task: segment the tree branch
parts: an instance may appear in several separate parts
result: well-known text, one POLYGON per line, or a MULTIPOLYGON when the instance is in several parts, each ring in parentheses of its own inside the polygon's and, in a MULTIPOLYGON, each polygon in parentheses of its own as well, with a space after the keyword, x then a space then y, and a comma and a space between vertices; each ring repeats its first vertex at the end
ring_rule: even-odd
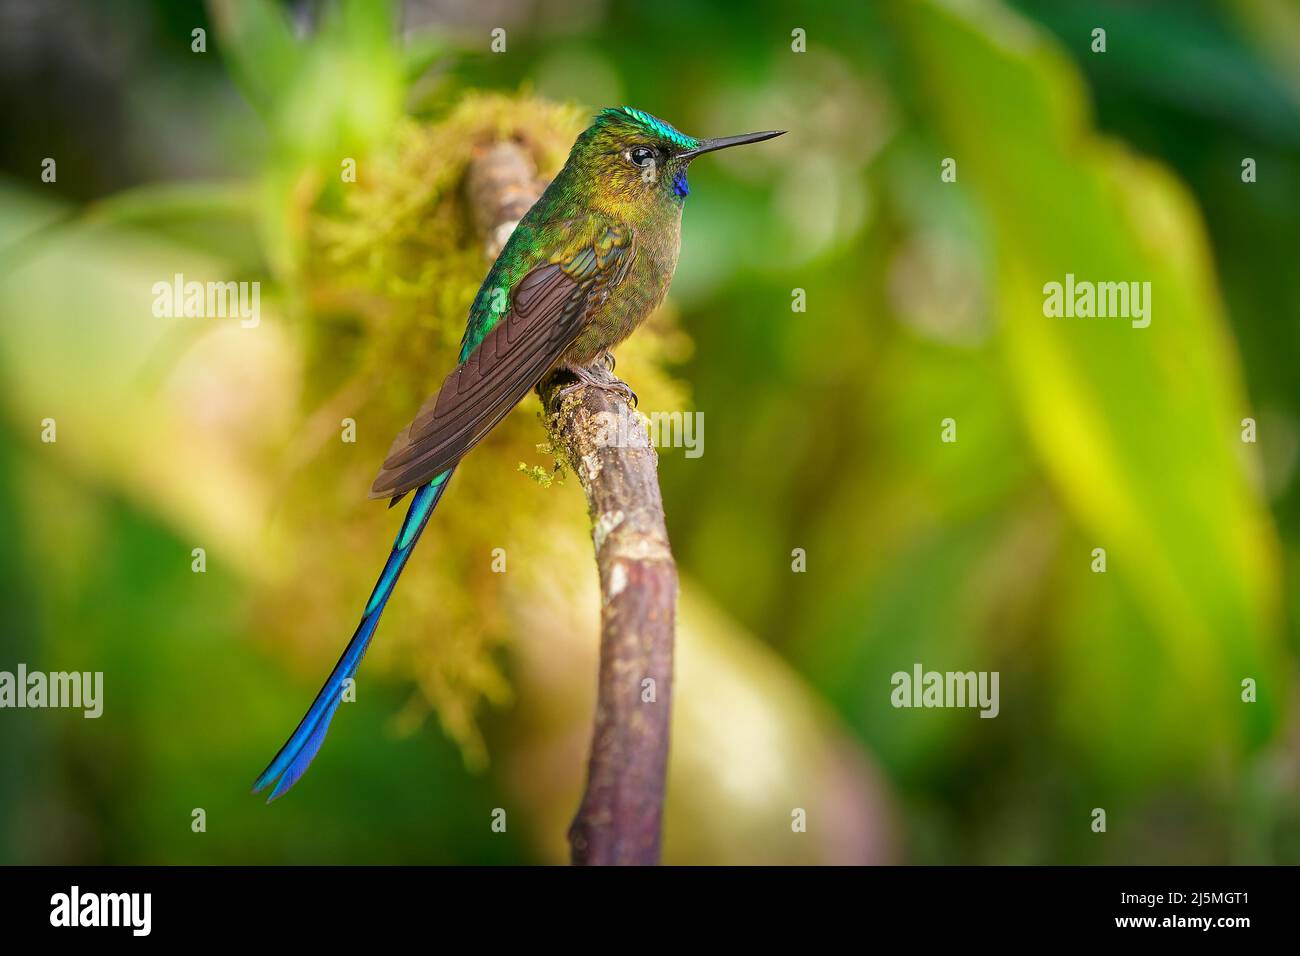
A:
MULTIPOLYGON (((587 787, 569 834, 573 862, 597 864, 653 864, 659 862, 660 828, 667 767, 677 576, 668 541, 656 469, 657 457, 643 426, 621 395, 593 387, 581 387, 556 402, 562 376, 553 376, 541 389, 553 438, 563 449, 586 494, 602 593, 602 630, 597 704, 587 787)), ((613 380, 601 366, 591 370, 613 380)))
MULTIPOLYGON (((668 540, 657 474, 657 457, 639 417, 618 393, 582 384, 561 397, 567 376, 559 373, 538 385, 553 443, 563 452, 586 493, 602 597, 600 663, 595 721, 586 789, 569 834, 573 864, 658 864, 662 813, 665 790, 671 707, 672 664, 678 579, 668 540)), ((498 143, 474 159, 466 183, 476 227, 495 258, 517 221, 542 190, 527 152, 515 143, 498 143)), ((615 379, 601 366, 594 366, 592 374, 611 383, 615 379)))

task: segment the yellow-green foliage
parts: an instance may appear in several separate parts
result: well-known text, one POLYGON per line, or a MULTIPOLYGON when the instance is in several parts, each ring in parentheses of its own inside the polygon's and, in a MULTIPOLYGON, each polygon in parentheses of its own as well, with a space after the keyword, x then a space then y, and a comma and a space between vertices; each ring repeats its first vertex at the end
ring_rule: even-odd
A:
MULTIPOLYGON (((324 675, 326 659, 346 641, 389 547, 405 503, 390 511, 364 497, 392 438, 453 368, 469 305, 489 265, 464 195, 464 176, 476 150, 505 137, 525 144, 544 178, 558 170, 587 112, 527 98, 470 94, 444 119, 432 125, 403 122, 387 155, 359 162, 357 183, 345 186, 343 204, 319 203, 309 222, 305 288, 297 290, 306 306, 302 425, 281 460, 288 473, 275 515, 283 575, 263 607, 267 632, 296 637, 303 669, 324 675), (344 418, 356 420, 356 442, 341 441, 344 418)), ((412 726, 433 708, 472 766, 482 764, 487 753, 474 716, 482 699, 504 704, 511 697, 500 648, 519 634, 538 593, 555 589, 557 580, 596 574, 580 542, 590 533, 576 484, 551 486, 556 464, 546 451, 537 398, 532 396, 463 462, 401 582, 359 678, 359 695, 379 671, 414 681, 417 690, 401 723, 412 726), (496 548, 505 548, 506 574, 492 572, 496 548)), ((691 343, 662 313, 620 353, 619 372, 635 386, 645 407, 684 407, 683 391, 660 369, 664 360, 685 357, 691 343)))

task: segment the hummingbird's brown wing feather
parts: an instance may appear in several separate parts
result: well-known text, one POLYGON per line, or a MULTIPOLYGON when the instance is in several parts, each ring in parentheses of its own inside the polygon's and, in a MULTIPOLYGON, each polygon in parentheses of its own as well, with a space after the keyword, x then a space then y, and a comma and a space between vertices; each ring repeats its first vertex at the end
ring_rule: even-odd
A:
POLYGON ((446 378, 440 391, 425 402, 414 420, 397 435, 369 494, 375 498, 398 496, 437 476, 455 463, 504 417, 561 357, 583 327, 590 308, 608 286, 610 278, 627 274, 621 258, 630 253, 630 243, 605 243, 586 248, 563 263, 553 263, 536 268, 518 282, 513 292, 510 310, 485 337, 469 357, 446 378), (610 255, 612 249, 622 250, 619 255, 610 255))

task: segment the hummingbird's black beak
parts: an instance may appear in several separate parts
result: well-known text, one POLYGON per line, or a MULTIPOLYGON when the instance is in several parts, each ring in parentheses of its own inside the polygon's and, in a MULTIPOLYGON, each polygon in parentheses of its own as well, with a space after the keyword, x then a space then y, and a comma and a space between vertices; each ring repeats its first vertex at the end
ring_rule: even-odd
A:
POLYGON ((678 158, 690 160, 701 154, 731 147, 767 140, 785 134, 785 130, 776 130, 743 134, 734 136, 703 140, 698 147, 678 154, 678 158))

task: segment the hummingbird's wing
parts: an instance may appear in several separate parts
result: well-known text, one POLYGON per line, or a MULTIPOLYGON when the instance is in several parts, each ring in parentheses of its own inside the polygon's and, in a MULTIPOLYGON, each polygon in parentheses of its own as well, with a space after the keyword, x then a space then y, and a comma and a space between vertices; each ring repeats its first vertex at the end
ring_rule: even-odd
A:
POLYGON ((635 253, 634 235, 628 228, 610 227, 594 242, 587 244, 562 261, 541 265, 528 273, 512 288, 510 308, 459 367, 446 378, 440 391, 425 402, 413 422, 397 435, 369 494, 373 498, 399 496, 447 470, 481 439, 527 394, 560 358, 584 326, 590 311, 626 274, 635 253))

